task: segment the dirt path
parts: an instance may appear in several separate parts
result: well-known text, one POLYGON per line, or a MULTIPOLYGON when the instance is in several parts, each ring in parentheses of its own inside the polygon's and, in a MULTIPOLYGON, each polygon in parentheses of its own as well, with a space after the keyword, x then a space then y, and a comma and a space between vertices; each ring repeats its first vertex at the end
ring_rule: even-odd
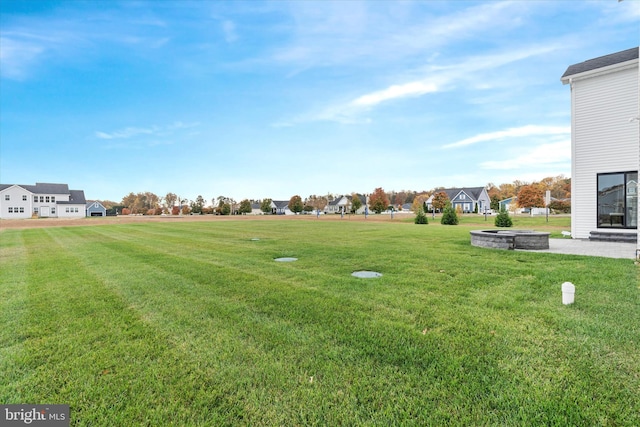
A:
POLYGON ((410 214, 395 215, 393 220, 387 215, 369 215, 366 220, 364 215, 345 215, 343 219, 338 215, 322 215, 318 218, 314 215, 249 215, 227 216, 202 215, 170 216, 130 216, 104 217, 70 218, 49 218, 0 220, 0 231, 7 229, 21 229, 51 227, 84 226, 115 224, 166 222, 218 221, 241 220, 293 220, 334 221, 338 220, 347 221, 362 221, 379 222, 402 221, 405 217, 408 218, 410 214))

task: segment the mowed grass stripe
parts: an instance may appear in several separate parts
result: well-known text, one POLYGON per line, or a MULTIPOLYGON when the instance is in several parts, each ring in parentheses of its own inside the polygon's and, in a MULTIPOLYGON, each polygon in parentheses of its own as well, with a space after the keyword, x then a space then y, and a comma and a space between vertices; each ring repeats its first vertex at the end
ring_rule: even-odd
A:
MULTIPOLYGON (((50 264, 67 267, 75 263, 78 271, 97 283, 95 292, 79 294, 77 302, 103 292, 107 300, 96 308, 126 319, 127 328, 139 330, 144 339, 130 343, 121 320, 110 319, 97 325, 98 330, 113 329, 112 344, 102 347, 102 360, 120 360, 110 346, 131 349, 143 363, 107 368, 101 379, 130 381, 127 390, 116 384, 100 389, 103 405, 86 402, 79 414, 99 424, 99 416, 114 415, 107 407, 114 400, 126 415, 142 411, 134 424, 145 424, 142 417, 183 425, 222 423, 263 425, 306 424, 488 424, 502 423, 583 424, 596 418, 603 423, 632 425, 637 419, 637 341, 633 328, 621 327, 609 307, 616 306, 618 315, 637 323, 637 286, 628 284, 638 271, 623 261, 539 254, 489 251, 468 247, 468 232, 461 228, 418 227, 408 224, 309 223, 232 221, 222 224, 186 224, 50 229, 48 236, 60 249, 60 259, 50 264), (574 307, 559 307, 558 285, 566 273, 585 286, 581 302, 574 307), (366 265, 379 267, 385 276, 372 282, 349 277, 350 271, 366 265), (301 258, 288 266, 271 260, 282 251, 301 258), (150 361, 142 353, 145 344, 157 349, 150 361), (141 396, 128 393, 133 387, 141 396)), ((69 394, 79 394, 85 390, 71 380, 69 394)), ((34 378, 23 379, 27 391, 34 378)))

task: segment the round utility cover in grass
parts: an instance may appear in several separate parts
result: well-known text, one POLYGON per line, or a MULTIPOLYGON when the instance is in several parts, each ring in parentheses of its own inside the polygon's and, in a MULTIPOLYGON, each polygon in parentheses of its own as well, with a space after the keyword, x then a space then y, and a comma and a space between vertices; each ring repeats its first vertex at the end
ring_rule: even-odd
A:
POLYGON ((278 258, 274 259, 274 261, 279 262, 290 262, 297 261, 297 258, 289 257, 280 257, 282 258, 278 258))
POLYGON ((377 278, 382 276, 382 274, 378 272, 372 271, 356 271, 352 273, 352 276, 360 278, 377 278))

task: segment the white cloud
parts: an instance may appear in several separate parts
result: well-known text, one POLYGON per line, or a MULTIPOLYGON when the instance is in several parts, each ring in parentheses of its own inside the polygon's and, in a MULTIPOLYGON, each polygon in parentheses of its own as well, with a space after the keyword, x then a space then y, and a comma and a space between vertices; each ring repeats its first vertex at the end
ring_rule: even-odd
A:
MULTIPOLYGON (((152 135, 160 137, 164 136, 171 135, 177 130, 190 129, 199 126, 199 122, 189 123, 184 123, 180 121, 177 121, 164 127, 154 126, 146 128, 138 127, 127 127, 123 129, 114 131, 109 133, 96 130, 95 135, 97 138, 109 140, 116 139, 126 139, 142 135, 152 135)), ((158 143, 153 144, 158 146, 158 143)))
POLYGON ((370 106, 374 106, 382 102, 398 98, 410 97, 423 95, 427 93, 435 92, 439 89, 435 84, 431 83, 417 81, 399 85, 393 85, 385 89, 367 94, 359 97, 351 102, 352 105, 369 107, 370 106))
POLYGON ((481 134, 452 143, 443 146, 443 148, 453 148, 466 146, 482 142, 500 140, 507 138, 519 138, 540 135, 559 135, 570 134, 571 128, 567 126, 548 126, 529 125, 515 128, 509 128, 505 130, 481 134))
POLYGON ((95 132, 96 136, 101 139, 124 139, 129 138, 140 135, 148 135, 157 133, 159 129, 157 127, 149 128, 144 128, 128 127, 121 130, 109 133, 99 131, 95 132))
POLYGON ((0 50, 0 68, 2 76, 10 79, 21 80, 26 77, 30 68, 37 60, 44 51, 42 47, 32 42, 22 41, 7 37, 0 37, 0 46, 3 46, 0 50))
POLYGON ((531 169, 532 167, 539 168, 546 165, 555 165, 568 164, 571 160, 571 141, 568 139, 547 144, 542 144, 523 154, 512 159, 487 161, 480 164, 480 167, 484 169, 496 169, 503 170, 525 168, 531 169))

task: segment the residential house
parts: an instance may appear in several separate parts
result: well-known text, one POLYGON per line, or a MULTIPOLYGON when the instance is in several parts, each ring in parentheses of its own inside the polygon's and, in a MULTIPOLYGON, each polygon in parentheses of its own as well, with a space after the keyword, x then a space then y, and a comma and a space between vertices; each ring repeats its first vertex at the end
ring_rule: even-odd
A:
POLYGON ((518 197, 515 196, 499 201, 499 210, 501 211, 514 212, 517 208, 517 198, 518 197))
MULTIPOLYGON (((337 214, 342 212, 347 213, 351 211, 353 202, 353 196, 349 195, 345 196, 340 196, 329 202, 325 208, 325 213, 330 214, 332 213, 337 214)), ((360 208, 354 213, 359 214, 364 213, 367 205, 367 197, 363 195, 357 194, 356 195, 360 201, 360 208)))
POLYGON ((264 213, 261 209, 261 203, 251 203, 251 215, 263 215, 264 213))
POLYGON ((571 233, 574 238, 599 238, 611 232, 636 242, 639 213, 638 190, 638 172, 640 168, 639 89, 639 49, 636 47, 585 61, 569 66, 561 78, 562 83, 570 86, 571 91, 572 191, 572 216, 571 233))
POLYGON ((289 201, 272 201, 272 213, 276 214, 277 215, 294 215, 294 211, 293 213, 288 207, 289 201))
POLYGON ((40 183, 33 185, 0 184, 0 219, 15 219, 37 217, 60 217, 73 218, 86 217, 86 202, 83 190, 69 190, 68 184, 40 183))
POLYGON ((97 201, 89 201, 86 205, 86 216, 88 217, 101 216, 105 216, 107 215, 106 211, 107 211, 105 207, 103 206, 101 202, 97 201))
POLYGON ((470 187, 466 188, 453 188, 438 190, 426 200, 425 204, 428 211, 432 211, 432 202, 435 194, 442 191, 446 193, 454 209, 467 213, 475 212, 482 213, 486 210, 490 210, 490 199, 486 190, 484 187, 470 187))

